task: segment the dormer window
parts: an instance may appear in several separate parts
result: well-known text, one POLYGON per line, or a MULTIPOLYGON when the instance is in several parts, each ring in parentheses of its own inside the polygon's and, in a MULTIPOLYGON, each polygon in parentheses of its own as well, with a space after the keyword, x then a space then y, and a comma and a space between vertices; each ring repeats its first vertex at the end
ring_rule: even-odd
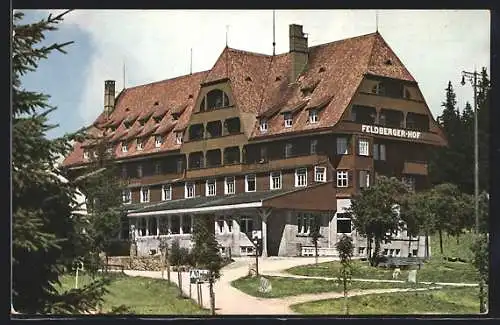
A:
POLYGON ((175 138, 176 144, 182 144, 182 136, 183 138, 182 132, 175 132, 175 138))
POLYGON ((127 143, 123 141, 122 143, 121 141, 121 151, 124 153, 128 152, 128 147, 127 143))
POLYGON ((312 125, 313 124, 318 122, 318 111, 316 109, 313 109, 309 110, 309 121, 312 125))
POLYGON ((219 108, 230 106, 229 98, 225 92, 219 89, 215 89, 208 92, 203 99, 200 106, 200 112, 207 111, 219 108))
POLYGON ((143 149, 143 143, 142 139, 139 139, 139 137, 136 141, 136 146, 137 150, 142 151, 143 149))
POLYGON ((378 82, 372 89, 372 93, 374 94, 381 95, 385 95, 385 87, 383 83, 382 82, 378 82))
POLYGON ((160 148, 163 143, 163 137, 160 135, 156 135, 155 138, 155 148, 160 148))
POLYGON ((84 150, 83 154, 83 158, 86 160, 88 160, 90 155, 89 156, 89 152, 88 150, 84 150))
POLYGON ((283 114, 284 118, 284 126, 287 128, 292 127, 293 123, 293 118, 291 113, 285 113, 283 114))
POLYGON ((260 120, 260 128, 259 126, 260 131, 264 133, 265 132, 267 132, 268 128, 267 119, 264 118, 260 120))

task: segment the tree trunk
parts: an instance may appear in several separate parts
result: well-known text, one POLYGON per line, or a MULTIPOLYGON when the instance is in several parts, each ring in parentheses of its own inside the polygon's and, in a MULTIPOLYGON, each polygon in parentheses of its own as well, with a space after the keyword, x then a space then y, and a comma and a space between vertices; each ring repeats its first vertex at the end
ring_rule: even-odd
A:
POLYGON ((376 237, 374 240, 375 242, 375 246, 371 260, 371 266, 375 266, 374 267, 378 266, 379 260, 378 255, 379 257, 380 247, 380 239, 379 241, 376 237))
POLYGON ((367 237, 367 254, 369 261, 371 261, 372 245, 371 237, 367 237))
POLYGON ((318 261, 318 244, 316 240, 314 244, 315 248, 315 264, 317 267, 318 261))
POLYGON ((408 256, 412 255, 411 254, 411 243, 412 239, 411 235, 408 235, 408 256))
POLYGON ((178 274, 179 293, 179 297, 182 297, 183 296, 182 287, 182 274, 180 270, 180 267, 178 266, 177 274, 178 274))
POLYGON ((459 238, 460 234, 457 233, 456 240, 457 245, 459 245, 459 238))
POLYGON ((209 282, 210 300, 211 311, 211 315, 216 315, 215 312, 215 295, 213 287, 213 280, 210 280, 209 282))
POLYGON ((428 258, 429 258, 429 242, 428 238, 429 240, 428 232, 426 232, 425 235, 425 257, 428 258))
POLYGON ((105 273, 108 273, 108 269, 109 259, 107 253, 105 253, 105 259, 106 263, 105 268, 105 273))
POLYGON ((439 235, 440 249, 441 254, 443 254, 443 246, 442 231, 440 228, 438 231, 439 235))
POLYGON ((348 302, 348 294, 347 283, 347 279, 346 270, 344 270, 343 284, 344 302, 344 307, 345 315, 349 315, 348 302))

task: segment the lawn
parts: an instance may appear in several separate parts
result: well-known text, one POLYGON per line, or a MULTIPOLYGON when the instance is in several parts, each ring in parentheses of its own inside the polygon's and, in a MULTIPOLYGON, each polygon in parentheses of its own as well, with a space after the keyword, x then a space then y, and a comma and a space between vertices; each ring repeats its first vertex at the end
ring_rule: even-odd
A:
MULTIPOLYGON (((109 292, 104 298, 103 313, 109 313, 113 307, 117 307, 123 305, 127 306, 131 314, 152 315, 195 315, 208 314, 209 312, 198 307, 192 300, 184 298, 178 298, 179 288, 173 284, 170 284, 165 280, 140 277, 131 277, 123 275, 111 275, 113 280, 108 287, 109 292)), ((74 276, 67 275, 62 277, 61 282, 62 288, 60 290, 74 288, 75 282, 74 276)), ((91 282, 91 277, 85 276, 79 276, 79 288, 83 285, 87 284, 91 282)))
MULTIPOLYGON (((477 272, 474 268, 471 263, 451 262, 443 259, 444 256, 461 258, 471 262, 472 254, 469 248, 473 236, 470 232, 460 236, 458 245, 455 238, 446 234, 443 235, 443 254, 440 253, 439 242, 439 236, 435 236, 431 237, 431 251, 432 255, 431 259, 424 264, 421 269, 417 271, 417 281, 444 282, 454 282, 477 283, 477 272)), ((328 262, 318 264, 318 266, 312 265, 299 266, 287 270, 288 273, 307 276, 336 277, 340 266, 340 262, 328 262)), ((354 261, 355 268, 353 278, 376 279, 392 279, 392 270, 388 269, 370 267, 368 261, 360 261, 354 261)), ((408 271, 402 270, 400 279, 407 279, 408 271)))
MULTIPOLYGON (((269 293, 263 293, 259 292, 260 282, 260 277, 244 277, 236 280, 231 283, 232 286, 245 293, 252 296, 266 298, 275 298, 315 293, 332 292, 342 292, 342 287, 338 285, 336 281, 316 279, 303 279, 280 277, 266 277, 270 282, 273 290, 269 293)), ((353 281, 349 290, 383 289, 390 288, 406 288, 415 287, 415 284, 401 283, 384 283, 353 281)))
MULTIPOLYGON (((414 292, 404 292, 366 295, 350 297, 348 301, 349 305, 349 314, 353 315, 408 314, 479 314, 478 288, 462 288, 449 288, 437 290, 414 292)), ((328 299, 294 305, 290 306, 293 311, 303 314, 343 314, 344 303, 344 299, 328 299)))

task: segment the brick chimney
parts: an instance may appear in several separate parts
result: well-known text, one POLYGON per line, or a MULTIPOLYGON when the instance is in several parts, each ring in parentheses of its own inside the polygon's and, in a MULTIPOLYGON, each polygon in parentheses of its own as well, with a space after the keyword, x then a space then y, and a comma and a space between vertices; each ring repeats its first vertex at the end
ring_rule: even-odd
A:
POLYGON ((104 94, 104 110, 108 115, 112 113, 115 107, 115 81, 113 80, 107 80, 105 81, 104 94))
POLYGON ((302 30, 303 26, 294 24, 289 25, 289 43, 292 62, 291 77, 290 83, 296 82, 298 76, 305 68, 307 64, 308 60, 308 40, 302 30))

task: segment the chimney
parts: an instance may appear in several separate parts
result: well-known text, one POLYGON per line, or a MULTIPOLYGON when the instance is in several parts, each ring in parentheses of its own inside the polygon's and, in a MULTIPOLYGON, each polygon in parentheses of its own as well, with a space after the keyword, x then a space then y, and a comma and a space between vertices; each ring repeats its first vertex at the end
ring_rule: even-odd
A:
POLYGON ((298 76, 305 68, 307 64, 308 60, 308 40, 302 30, 303 27, 300 25, 293 24, 289 26, 289 43, 292 62, 291 79, 291 83, 296 82, 298 76))
POLYGON ((106 80, 105 82, 104 97, 104 110, 107 114, 108 115, 112 113, 114 109, 115 105, 115 81, 113 80, 106 80))

